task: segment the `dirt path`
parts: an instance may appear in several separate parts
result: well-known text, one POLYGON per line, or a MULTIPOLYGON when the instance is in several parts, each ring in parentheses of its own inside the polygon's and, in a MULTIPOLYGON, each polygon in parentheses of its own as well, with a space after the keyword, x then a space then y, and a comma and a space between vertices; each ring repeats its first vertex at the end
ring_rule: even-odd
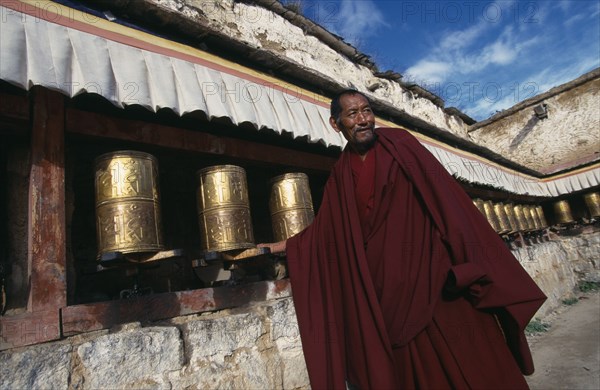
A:
POLYGON ((536 371, 532 376, 526 378, 532 390, 565 389, 600 389, 600 293, 582 295, 579 301, 572 306, 565 307, 556 314, 552 320, 550 329, 546 332, 532 338, 530 342, 533 354, 536 371))

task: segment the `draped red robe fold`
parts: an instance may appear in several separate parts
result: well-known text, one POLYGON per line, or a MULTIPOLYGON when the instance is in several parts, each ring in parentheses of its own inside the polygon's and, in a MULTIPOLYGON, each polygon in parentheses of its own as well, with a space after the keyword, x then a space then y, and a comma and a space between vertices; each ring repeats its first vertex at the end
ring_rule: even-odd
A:
POLYGON ((312 225, 287 241, 287 255, 294 300, 307 367, 312 389, 344 389, 346 379, 364 389, 385 389, 438 386, 449 387, 483 387, 495 380, 516 387, 527 387, 517 367, 525 374, 533 373, 533 364, 523 330, 546 298, 461 188, 432 155, 409 133, 399 129, 377 129, 373 209, 363 223, 358 211, 349 153, 345 151, 335 166, 327 183, 322 205, 312 225), (435 365, 440 367, 435 375, 430 372, 435 365), (502 334, 496 324, 496 317, 502 328, 502 334))

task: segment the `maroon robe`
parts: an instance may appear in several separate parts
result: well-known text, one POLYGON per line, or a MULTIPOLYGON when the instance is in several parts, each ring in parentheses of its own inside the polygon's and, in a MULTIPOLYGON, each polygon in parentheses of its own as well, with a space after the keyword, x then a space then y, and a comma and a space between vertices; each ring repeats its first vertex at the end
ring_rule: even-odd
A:
POLYGON ((372 199, 359 190, 357 202, 349 150, 345 151, 335 166, 328 181, 320 210, 312 225, 287 241, 287 253, 294 300, 307 367, 313 389, 344 389, 346 378, 361 389, 527 387, 519 369, 526 374, 533 373, 533 364, 523 330, 546 298, 461 188, 432 155, 409 133, 399 129, 377 129, 378 139, 374 148, 374 175, 372 199), (364 212, 370 201, 372 205, 370 212, 364 212))

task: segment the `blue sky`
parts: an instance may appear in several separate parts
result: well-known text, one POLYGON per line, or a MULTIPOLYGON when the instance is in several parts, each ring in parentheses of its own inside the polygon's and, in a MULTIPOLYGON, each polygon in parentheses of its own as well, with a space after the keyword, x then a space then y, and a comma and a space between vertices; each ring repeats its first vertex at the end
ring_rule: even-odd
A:
POLYGON ((404 81, 413 81, 444 98, 447 107, 455 107, 477 120, 482 120, 525 99, 546 91, 553 87, 572 80, 600 66, 600 0, 479 1, 475 0, 442 1, 301 0, 303 14, 340 36, 363 52, 371 56, 381 71, 392 70, 404 75, 404 81))

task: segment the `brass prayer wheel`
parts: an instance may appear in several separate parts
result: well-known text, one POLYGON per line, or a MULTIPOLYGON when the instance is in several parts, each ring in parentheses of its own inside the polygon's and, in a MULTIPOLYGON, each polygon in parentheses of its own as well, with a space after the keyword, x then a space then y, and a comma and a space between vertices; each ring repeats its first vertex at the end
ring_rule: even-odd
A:
POLYGON ((99 256, 108 252, 134 253, 143 252, 156 252, 164 249, 162 237, 160 205, 158 181, 158 163, 155 157, 147 153, 126 150, 103 154, 95 159, 95 193, 98 248, 99 256))
POLYGON ((509 233, 513 231, 511 226, 503 204, 501 203, 494 203, 493 205, 494 213, 498 220, 500 229, 499 233, 504 234, 509 233))
POLYGON ((536 209, 536 206, 532 205, 530 205, 529 208, 530 213, 534 222, 534 223, 536 230, 540 230, 540 229, 544 228, 543 224, 540 218, 536 209))
POLYGON ((480 198, 476 198, 472 200, 473 203, 476 207, 485 217, 486 213, 485 215, 484 203, 483 200, 479 199, 480 198))
POLYGON ((523 207, 522 205, 515 205, 513 208, 516 220, 519 227, 519 231, 525 231, 529 230, 529 228, 524 216, 523 207))
POLYGON ((512 232, 517 232, 521 230, 518 222, 516 218, 514 210, 514 205, 511 203, 507 203, 509 204, 504 204, 504 209, 507 217, 509 221, 509 224, 511 227, 512 232))
POLYGON ((302 173, 289 173, 275 177, 271 181, 272 184, 269 203, 269 207, 272 219, 272 226, 275 241, 283 241, 298 233, 308 226, 314 220, 314 213, 311 194, 309 185, 308 176, 302 173))
POLYGON ((535 225, 533 221, 529 210, 529 206, 527 205, 521 204, 521 209, 523 214, 523 218, 525 229, 526 231, 530 231, 535 229, 535 225))
POLYGON ((485 214, 486 217, 489 223, 492 227, 497 233, 501 233, 502 232, 502 228, 500 227, 500 223, 494 211, 494 207, 491 201, 488 200, 483 202, 483 206, 485 214))
POLYGON ((232 165, 221 165, 202 169, 197 172, 199 183, 197 195, 197 202, 199 218, 199 222, 201 229, 201 243, 203 251, 224 251, 240 249, 246 249, 255 247, 248 196, 246 174, 243 168, 232 165))
POLYGON ((562 224, 566 224, 574 222, 574 220, 569 203, 565 200, 561 200, 554 203, 553 208, 557 223, 562 224))
POLYGON ((590 217, 600 217, 600 193, 596 192, 592 192, 594 193, 589 193, 584 195, 584 200, 590 214, 590 217))
POLYGON ((527 226, 527 230, 531 231, 536 230, 536 225, 531 213, 530 206, 528 205, 523 205, 522 208, 525 221, 527 226))
POLYGON ((544 228, 548 227, 548 224, 544 214, 542 206, 538 205, 537 207, 536 205, 536 211, 540 220, 542 224, 542 228, 544 228))

